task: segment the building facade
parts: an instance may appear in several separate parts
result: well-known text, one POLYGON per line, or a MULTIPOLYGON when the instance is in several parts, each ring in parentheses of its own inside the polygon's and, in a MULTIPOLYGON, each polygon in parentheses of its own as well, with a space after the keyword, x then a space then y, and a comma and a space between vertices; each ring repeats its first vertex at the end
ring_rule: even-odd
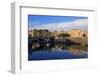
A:
POLYGON ((72 30, 68 32, 67 32, 70 36, 71 37, 84 37, 84 32, 78 29, 74 29, 72 30))

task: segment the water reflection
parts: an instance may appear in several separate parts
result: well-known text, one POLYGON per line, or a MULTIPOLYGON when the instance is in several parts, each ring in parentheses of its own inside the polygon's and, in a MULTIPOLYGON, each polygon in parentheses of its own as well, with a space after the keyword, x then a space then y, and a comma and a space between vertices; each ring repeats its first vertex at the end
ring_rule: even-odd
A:
POLYGON ((29 53, 30 55, 35 52, 47 52, 60 51, 60 52, 67 51, 75 55, 77 55, 86 54, 88 50, 87 51, 87 46, 83 45, 78 45, 80 44, 74 45, 76 44, 72 45, 68 45, 65 43, 32 43, 32 44, 29 48, 29 53))

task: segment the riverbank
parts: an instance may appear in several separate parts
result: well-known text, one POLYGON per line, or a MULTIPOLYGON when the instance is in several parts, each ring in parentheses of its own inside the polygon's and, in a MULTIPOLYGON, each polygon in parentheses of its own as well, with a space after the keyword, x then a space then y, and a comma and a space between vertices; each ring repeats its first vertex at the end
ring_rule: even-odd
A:
POLYGON ((73 42, 78 43, 80 43, 82 45, 88 45, 88 38, 86 37, 81 38, 79 37, 68 37, 66 38, 73 42))

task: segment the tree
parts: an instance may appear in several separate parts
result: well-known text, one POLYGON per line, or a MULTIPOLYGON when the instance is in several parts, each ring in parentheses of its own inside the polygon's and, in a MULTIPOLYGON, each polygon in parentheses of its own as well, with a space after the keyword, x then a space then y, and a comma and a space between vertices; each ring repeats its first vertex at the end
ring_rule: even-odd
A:
POLYGON ((60 36, 64 37, 68 37, 71 36, 67 33, 63 33, 61 34, 60 35, 60 36))
POLYGON ((86 37, 86 34, 83 34, 83 37, 86 37))

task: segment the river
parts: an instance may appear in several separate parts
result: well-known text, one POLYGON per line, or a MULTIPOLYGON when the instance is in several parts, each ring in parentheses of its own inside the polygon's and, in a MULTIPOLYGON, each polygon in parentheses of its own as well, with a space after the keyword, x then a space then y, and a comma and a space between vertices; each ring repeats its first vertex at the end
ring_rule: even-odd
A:
POLYGON ((83 58, 81 59, 85 58, 88 58, 88 52, 87 47, 86 47, 79 45, 74 45, 76 44, 72 45, 67 45, 64 43, 45 43, 47 44, 41 43, 33 43, 32 47, 31 45, 32 48, 29 48, 28 51, 28 59, 29 61, 36 60, 47 60, 62 59, 78 59, 83 58))

